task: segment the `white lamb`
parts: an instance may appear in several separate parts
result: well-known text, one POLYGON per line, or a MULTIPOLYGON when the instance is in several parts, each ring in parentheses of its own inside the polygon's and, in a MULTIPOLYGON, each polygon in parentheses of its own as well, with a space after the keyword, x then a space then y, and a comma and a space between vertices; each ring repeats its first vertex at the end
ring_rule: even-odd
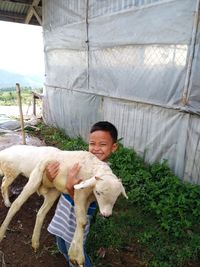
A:
POLYGON ((66 186, 67 172, 70 167, 79 162, 81 168, 78 176, 84 181, 75 186, 75 193, 74 197, 76 217, 77 226, 75 232, 69 251, 70 260, 75 264, 84 265, 85 260, 83 250, 83 233, 87 220, 87 210, 91 202, 96 198, 101 214, 106 217, 110 216, 114 205, 119 195, 122 194, 127 197, 123 186, 121 182, 113 173, 108 165, 89 152, 85 151, 63 151, 50 147, 39 147, 18 145, 20 146, 13 146, 0 152, 0 168, 4 174, 2 186, 2 192, 6 205, 9 204, 8 193, 7 194, 8 187, 19 173, 21 173, 30 178, 29 179, 23 190, 16 200, 12 204, 5 219, 0 228, 0 239, 1 241, 12 218, 20 208, 25 201, 36 191, 44 196, 44 203, 38 212, 32 238, 32 247, 36 250, 39 246, 39 241, 42 224, 47 213, 61 192, 67 193, 66 186), (55 179, 51 182, 46 178, 45 169, 48 163, 57 160, 60 164, 59 172, 55 179), (7 179, 10 181, 6 184, 7 179))

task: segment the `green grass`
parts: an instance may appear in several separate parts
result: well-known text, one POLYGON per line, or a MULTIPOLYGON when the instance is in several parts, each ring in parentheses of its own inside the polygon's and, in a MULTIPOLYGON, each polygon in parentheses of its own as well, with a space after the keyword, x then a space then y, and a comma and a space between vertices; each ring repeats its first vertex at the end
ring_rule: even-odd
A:
MULTIPOLYGON (((182 182, 169 168, 166 161, 150 165, 146 163, 132 149, 128 149, 120 145, 118 151, 112 155, 110 160, 112 169, 115 174, 123 180, 129 199, 127 200, 122 197, 118 200, 114 208, 113 215, 110 219, 106 220, 97 215, 92 222, 90 231, 87 240, 87 250, 92 259, 94 266, 106 266, 102 259, 98 257, 97 252, 100 247, 117 249, 121 250, 125 247, 129 245, 137 247, 138 254, 137 257, 149 267, 178 267, 187 266, 187 263, 196 262, 200 261, 200 186, 182 182)), ((55 146, 65 150, 87 149, 87 145, 81 138, 71 139, 65 135, 63 131, 40 124, 37 135, 46 140, 46 144, 55 146)))

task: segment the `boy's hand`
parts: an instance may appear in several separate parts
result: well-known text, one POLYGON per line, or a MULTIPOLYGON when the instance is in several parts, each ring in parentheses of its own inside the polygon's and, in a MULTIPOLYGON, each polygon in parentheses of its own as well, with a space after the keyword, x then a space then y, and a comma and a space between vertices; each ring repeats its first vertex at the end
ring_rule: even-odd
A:
POLYGON ((46 174, 48 179, 49 179, 50 182, 52 182, 58 174, 60 163, 56 161, 57 162, 50 163, 47 165, 45 171, 46 169, 46 174))
POLYGON ((69 169, 67 177, 66 188, 68 191, 69 195, 73 198, 74 194, 74 185, 79 183, 83 180, 79 178, 77 178, 77 176, 79 172, 81 167, 80 167, 79 163, 76 163, 69 169))

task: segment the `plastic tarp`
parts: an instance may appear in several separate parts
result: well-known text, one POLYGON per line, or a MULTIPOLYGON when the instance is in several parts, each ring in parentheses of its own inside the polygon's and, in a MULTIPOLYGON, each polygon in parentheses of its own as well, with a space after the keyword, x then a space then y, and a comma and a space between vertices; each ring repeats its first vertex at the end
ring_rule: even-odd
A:
POLYGON ((198 128, 200 111, 200 85, 199 70, 200 66, 199 35, 199 27, 195 29, 195 18, 197 14, 198 0, 192 0, 79 0, 75 1, 71 0, 43 0, 43 25, 46 75, 46 83, 44 103, 44 119, 49 123, 65 130, 67 134, 73 137, 80 135, 86 140, 88 130, 95 121, 102 120, 108 120, 116 124, 125 146, 132 147, 150 162, 167 159, 171 168, 183 179, 200 184, 200 171, 197 163, 200 157, 199 144, 200 129, 198 128), (186 91, 187 101, 183 103, 183 95, 186 91))

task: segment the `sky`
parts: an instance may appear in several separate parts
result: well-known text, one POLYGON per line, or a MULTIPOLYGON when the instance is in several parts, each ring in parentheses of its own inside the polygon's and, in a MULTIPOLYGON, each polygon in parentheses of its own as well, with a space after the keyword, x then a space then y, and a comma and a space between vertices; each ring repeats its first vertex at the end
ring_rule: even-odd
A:
POLYGON ((6 22, 0 21, 0 69, 1 69, 22 74, 44 74, 44 61, 42 27, 38 26, 29 25, 16 23, 6 22))

